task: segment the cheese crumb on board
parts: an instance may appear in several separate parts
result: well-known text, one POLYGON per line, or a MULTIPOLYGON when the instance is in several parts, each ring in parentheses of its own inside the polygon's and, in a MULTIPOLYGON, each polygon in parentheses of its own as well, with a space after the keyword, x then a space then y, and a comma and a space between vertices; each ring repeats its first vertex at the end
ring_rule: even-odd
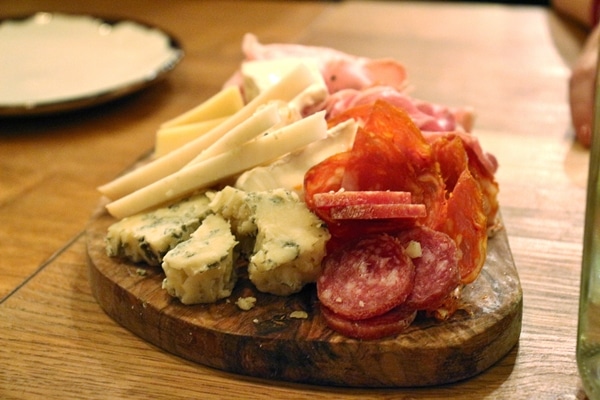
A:
POLYGON ((235 304, 242 310, 247 311, 248 311, 253 308, 256 304, 257 300, 255 297, 239 297, 235 304))
POLYGON ((188 239, 191 234, 199 227, 201 222, 211 211, 209 207, 210 200, 204 192, 170 206, 125 218, 111 225, 105 238, 106 249, 108 256, 125 258, 135 263, 144 262, 152 266, 159 266, 165 254, 181 242, 188 239))
POLYGON ((289 314, 290 319, 291 318, 296 319, 307 319, 308 317, 308 313, 304 311, 294 311, 289 314))
POLYGON ((200 227, 191 235, 190 239, 179 244, 165 255, 162 265, 165 276, 162 286, 172 296, 179 298, 183 304, 213 303, 220 299, 230 296, 236 281, 234 266, 237 256, 234 248, 237 243, 236 238, 231 234, 229 224, 222 216, 211 214, 205 218, 200 227))

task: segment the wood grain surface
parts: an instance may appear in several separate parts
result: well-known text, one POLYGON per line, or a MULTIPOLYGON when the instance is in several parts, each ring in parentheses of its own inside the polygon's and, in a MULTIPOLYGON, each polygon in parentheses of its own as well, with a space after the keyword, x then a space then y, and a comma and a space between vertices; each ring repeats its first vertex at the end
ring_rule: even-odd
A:
POLYGON ((522 291, 504 228, 489 240, 487 261, 478 279, 463 290, 464 310, 460 310, 449 320, 440 322, 421 316, 402 334, 387 339, 363 341, 346 338, 328 328, 321 315, 314 285, 308 285, 298 294, 283 297, 260 293, 242 273, 231 296, 214 304, 187 306, 172 297, 161 287, 164 276, 162 269, 107 256, 105 241, 107 229, 116 220, 104 211, 90 222, 87 231, 87 248, 92 292, 104 311, 127 329, 164 350, 198 363, 231 372, 263 378, 324 385, 370 387, 400 387, 440 385, 469 378, 488 368, 509 352, 519 339, 522 319, 522 291), (235 303, 239 297, 256 297, 256 306, 247 311, 240 310, 235 303), (293 311, 305 311, 309 318, 298 319, 291 316, 293 311))

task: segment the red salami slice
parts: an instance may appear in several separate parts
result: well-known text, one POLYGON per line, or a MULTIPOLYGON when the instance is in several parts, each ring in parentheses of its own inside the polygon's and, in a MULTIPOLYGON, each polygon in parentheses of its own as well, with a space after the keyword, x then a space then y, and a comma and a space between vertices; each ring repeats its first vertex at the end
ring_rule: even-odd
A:
POLYGON ((415 318, 417 313, 414 309, 404 306, 400 306, 393 309, 382 315, 362 320, 349 320, 325 307, 321 306, 321 313, 327 325, 332 329, 347 337, 364 340, 373 340, 396 335, 402 332, 411 325, 415 318))
POLYGON ((344 246, 327 255, 323 263, 324 269, 322 274, 317 281, 317 293, 321 303, 336 313, 348 319, 355 320, 370 318, 382 314, 403 303, 412 291, 415 272, 415 268, 410 258, 405 254, 404 249, 397 239, 387 234, 374 234, 348 243, 344 246))
POLYGON ((364 219, 362 220, 383 219, 415 218, 421 218, 426 216, 426 209, 424 204, 358 204, 336 207, 332 207, 330 213, 332 219, 340 220, 364 219))
POLYGON ((315 207, 321 208, 367 204, 411 204, 411 193, 403 191, 343 191, 320 193, 313 194, 315 207))
POLYGON ((404 246, 408 246, 411 241, 419 242, 421 249, 421 256, 412 258, 415 268, 415 278, 413 290, 407 299, 406 304, 413 308, 420 310, 434 310, 440 307, 445 300, 460 283, 460 274, 458 266, 458 256, 456 244, 447 234, 424 227, 420 227, 400 233, 398 238, 404 246))

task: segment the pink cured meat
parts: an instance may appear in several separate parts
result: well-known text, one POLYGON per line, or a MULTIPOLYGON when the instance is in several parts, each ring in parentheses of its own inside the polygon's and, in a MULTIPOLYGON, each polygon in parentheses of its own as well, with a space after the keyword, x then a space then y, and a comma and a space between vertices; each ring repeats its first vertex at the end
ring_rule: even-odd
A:
POLYGON ((370 87, 359 90, 352 88, 345 88, 336 92, 327 98, 324 104, 320 105, 318 110, 311 110, 311 112, 318 111, 322 109, 326 110, 328 118, 333 118, 351 108, 366 104, 371 104, 378 100, 383 100, 407 112, 415 124, 423 131, 441 132, 454 131, 463 131, 468 132, 472 129, 473 121, 473 111, 468 108, 459 108, 455 109, 413 98, 394 87, 381 85, 370 87))
POLYGON ((323 262, 324 269, 322 274, 317 281, 317 295, 322 304, 343 317, 352 320, 357 320, 369 318, 383 314, 403 303, 412 291, 415 272, 415 268, 410 258, 406 255, 403 247, 397 239, 387 234, 372 234, 347 243, 333 252, 327 255, 323 262))
POLYGON ((401 305, 391 310, 384 314, 367 319, 361 320, 349 320, 335 313, 326 307, 320 307, 321 313, 327 325, 332 329, 347 337, 364 340, 373 340, 396 335, 402 332, 410 326, 416 317, 418 311, 401 305))
MULTIPOLYGON (((346 88, 361 89, 378 85, 386 85, 401 89, 407 86, 407 75, 405 67, 394 59, 373 59, 351 55, 335 49, 324 47, 282 43, 264 44, 260 43, 254 34, 246 34, 243 39, 242 50, 245 56, 245 61, 281 59, 282 58, 311 58, 317 60, 321 73, 330 93, 346 88)), ((225 83, 225 87, 232 85, 242 86, 242 77, 239 70, 225 83)))
POLYGON ((413 290, 406 300, 408 306, 415 309, 432 311, 440 307, 446 298, 460 283, 460 273, 458 265, 458 255, 456 243, 447 234, 424 227, 419 227, 399 233, 398 238, 405 247, 412 241, 419 242, 421 246, 422 256, 411 259, 415 266, 415 277, 413 290))

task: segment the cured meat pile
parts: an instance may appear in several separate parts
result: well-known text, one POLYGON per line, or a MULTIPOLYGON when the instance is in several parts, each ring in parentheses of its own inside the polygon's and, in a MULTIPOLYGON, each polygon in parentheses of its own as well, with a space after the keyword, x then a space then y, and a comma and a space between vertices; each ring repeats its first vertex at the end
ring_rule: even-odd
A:
POLYGON ((306 204, 327 223, 332 236, 324 263, 324 271, 317 283, 317 291, 325 320, 331 327, 347 336, 365 339, 373 339, 398 333, 410 325, 419 310, 442 319, 449 317, 460 306, 459 295, 461 286, 476 280, 485 261, 488 224, 495 220, 498 207, 496 198, 497 186, 492 173, 465 144, 460 136, 452 134, 425 137, 406 112, 381 99, 373 104, 352 108, 329 122, 333 124, 344 118, 354 118, 362 122, 353 146, 349 152, 338 154, 311 168, 305 177, 306 204), (358 217, 339 212, 344 207, 324 203, 320 199, 322 193, 330 193, 329 197, 345 196, 347 207, 359 204, 362 211, 358 217), (410 193, 410 202, 384 199, 387 194, 410 193), (364 191, 380 194, 365 202, 359 198, 364 191), (414 255, 408 249, 416 242, 421 249, 414 255), (419 205, 423 212, 414 212, 419 205))
MULTIPOLYGON (((317 287, 323 317, 331 328, 347 336, 362 339, 374 339, 397 334, 410 325, 419 312, 440 319, 449 318, 460 306, 460 289, 477 278, 485 261, 488 229, 496 223, 498 207, 497 197, 498 185, 493 177, 498 164, 493 156, 483 151, 477 139, 471 132, 473 116, 469 109, 453 109, 412 98, 404 92, 407 85, 405 68, 394 60, 372 60, 325 48, 283 44, 261 45, 253 35, 247 35, 242 46, 247 60, 293 57, 315 57, 330 93, 325 101, 302 110, 305 116, 325 109, 330 127, 351 118, 360 123, 352 150, 335 155, 311 168, 304 179, 305 200, 309 208, 325 221, 332 235, 317 287)), ((239 76, 235 76, 226 84, 239 84, 239 76)))

